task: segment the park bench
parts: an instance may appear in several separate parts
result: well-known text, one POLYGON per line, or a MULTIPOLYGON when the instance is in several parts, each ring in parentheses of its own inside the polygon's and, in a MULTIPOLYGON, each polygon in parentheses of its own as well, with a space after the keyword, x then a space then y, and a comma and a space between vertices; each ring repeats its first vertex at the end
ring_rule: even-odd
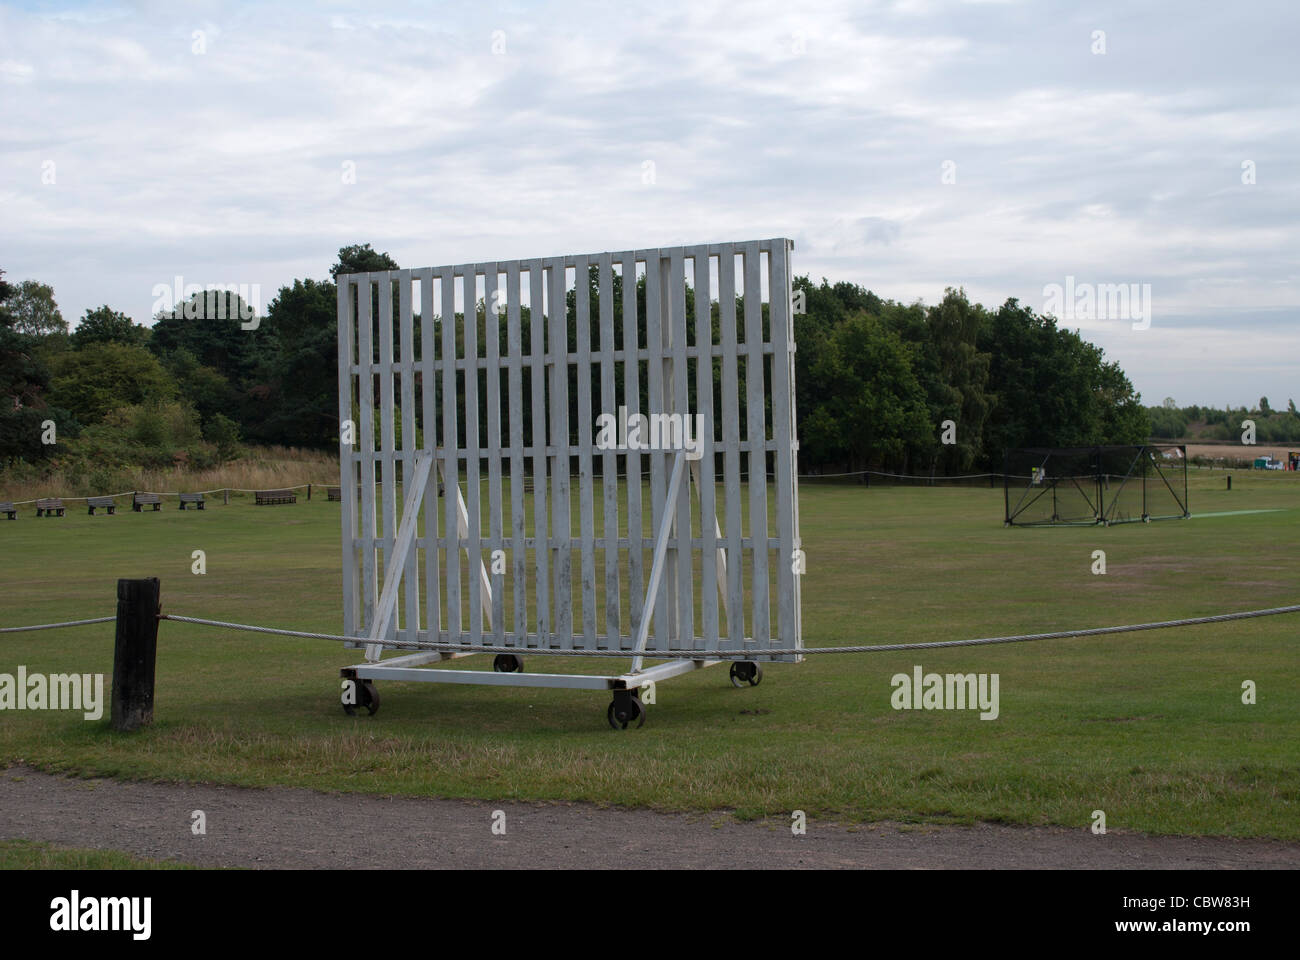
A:
POLYGON ((14 520, 17 518, 17 511, 15 505, 11 502, 0 502, 0 512, 6 515, 7 519, 14 520))
POLYGON ((109 515, 115 515, 115 510, 116 504, 112 497, 103 496, 105 497, 91 497, 87 498, 88 514, 94 516, 96 508, 102 508, 106 510, 109 515))
POLYGON ((329 502, 341 502, 342 498, 341 493, 341 488, 336 486, 327 487, 327 497, 329 502))
POLYGON ((296 494, 291 490, 269 490, 267 491, 255 491, 255 505, 296 504, 296 494))
POLYGON ((204 510, 205 498, 201 493, 179 493, 179 510, 185 510, 187 504, 195 504, 198 510, 204 510))
POLYGON ((56 516, 60 517, 64 516, 64 505, 61 498, 43 498, 36 500, 37 516, 56 516))
POLYGON ((160 511, 161 503, 161 498, 159 494, 155 493, 142 493, 138 492, 133 495, 133 506, 132 508, 134 512, 142 512, 143 505, 152 505, 154 512, 160 511))

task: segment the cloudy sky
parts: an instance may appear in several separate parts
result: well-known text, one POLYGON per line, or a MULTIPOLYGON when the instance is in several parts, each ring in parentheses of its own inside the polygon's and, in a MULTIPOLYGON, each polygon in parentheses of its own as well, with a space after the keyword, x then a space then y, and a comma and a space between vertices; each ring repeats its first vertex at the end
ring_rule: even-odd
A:
POLYGON ((293 277, 325 277, 341 245, 367 241, 408 267, 788 235, 795 241, 795 272, 859 283, 888 298, 934 302, 951 285, 992 306, 1011 296, 1046 311, 1052 284, 1073 283, 1077 298, 1103 284, 1137 284, 1130 316, 1099 316, 1082 302, 1067 323, 1107 349, 1151 403, 1249 404, 1266 394, 1277 408, 1300 394, 1300 250, 1298 9, 1293 2, 863 2, 443 3, 37 2, 0 2, 0 264, 9 279, 50 282, 69 322, 103 302, 148 323, 157 283, 260 283, 263 306, 293 277))

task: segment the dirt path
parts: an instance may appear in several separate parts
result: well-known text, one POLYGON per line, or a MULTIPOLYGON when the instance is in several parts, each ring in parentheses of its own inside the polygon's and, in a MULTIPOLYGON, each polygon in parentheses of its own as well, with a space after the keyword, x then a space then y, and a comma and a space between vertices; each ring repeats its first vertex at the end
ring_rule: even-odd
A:
POLYGON ((138 856, 212 866, 264 868, 619 868, 634 864, 641 868, 1171 868, 1246 869, 1300 867, 1300 845, 1270 841, 1167 837, 1114 833, 1095 837, 1087 829, 1023 828, 983 824, 975 827, 910 827, 886 823, 852 828, 810 820, 805 836, 792 836, 788 822, 736 823, 716 815, 673 815, 572 804, 552 805, 333 794, 286 788, 258 789, 69 779, 14 766, 0 772, 0 839, 29 839, 65 846, 114 849, 138 856), (190 818, 196 809, 206 814, 206 836, 193 835, 190 818), (496 809, 505 812, 505 836, 491 832, 496 809))

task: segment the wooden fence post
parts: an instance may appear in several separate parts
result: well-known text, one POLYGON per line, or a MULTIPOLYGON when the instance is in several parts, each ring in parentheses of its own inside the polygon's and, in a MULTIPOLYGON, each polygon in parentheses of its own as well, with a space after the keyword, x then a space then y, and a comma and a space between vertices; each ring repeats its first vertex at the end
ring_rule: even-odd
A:
POLYGON ((131 731, 152 722, 158 623, 157 616, 160 611, 160 584, 157 578, 135 580, 119 579, 117 586, 117 612, 111 710, 111 725, 116 731, 131 731))

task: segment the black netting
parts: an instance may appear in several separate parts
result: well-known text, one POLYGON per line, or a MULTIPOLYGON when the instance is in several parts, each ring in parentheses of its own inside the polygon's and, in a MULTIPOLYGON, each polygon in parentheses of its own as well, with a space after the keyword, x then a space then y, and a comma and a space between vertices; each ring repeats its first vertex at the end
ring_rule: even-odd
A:
POLYGON ((1078 448, 1036 448, 1008 450, 1004 460, 1005 521, 1015 525, 1118 523, 1187 516, 1185 453, 1180 445, 1143 445, 1078 448))

